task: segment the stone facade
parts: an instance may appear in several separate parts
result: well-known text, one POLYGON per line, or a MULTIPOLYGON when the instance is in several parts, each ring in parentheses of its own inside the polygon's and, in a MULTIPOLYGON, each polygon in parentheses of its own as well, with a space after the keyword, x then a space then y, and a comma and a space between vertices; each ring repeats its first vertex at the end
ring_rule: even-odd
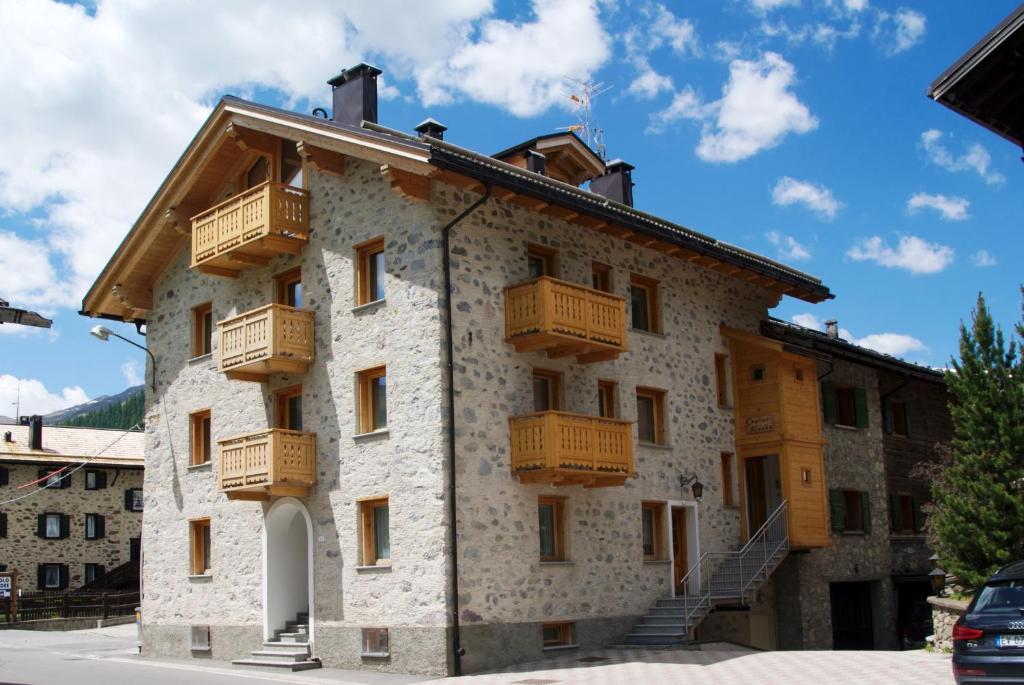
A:
POLYGON ((954 624, 965 615, 969 602, 937 597, 928 597, 928 603, 932 610, 933 632, 934 637, 932 643, 935 649, 944 652, 951 652, 953 648, 952 633, 954 624))

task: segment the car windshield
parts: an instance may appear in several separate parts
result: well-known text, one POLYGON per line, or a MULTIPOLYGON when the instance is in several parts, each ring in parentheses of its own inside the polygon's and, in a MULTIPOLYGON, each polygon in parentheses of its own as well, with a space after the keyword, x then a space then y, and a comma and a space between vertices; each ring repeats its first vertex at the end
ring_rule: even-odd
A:
POLYGON ((992 615, 996 614, 1019 615, 1024 611, 1024 580, 1011 580, 992 583, 983 587, 977 597, 972 613, 992 615))

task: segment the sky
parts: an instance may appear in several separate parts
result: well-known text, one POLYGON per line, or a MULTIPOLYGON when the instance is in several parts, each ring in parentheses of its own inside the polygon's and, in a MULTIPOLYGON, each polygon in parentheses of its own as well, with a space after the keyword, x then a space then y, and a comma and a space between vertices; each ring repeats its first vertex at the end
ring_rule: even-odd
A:
MULTIPOLYGON (((604 133, 607 156, 632 163, 636 207, 820 277, 837 297, 818 306, 787 298, 771 314, 813 328, 834 317, 847 340, 921 364, 943 367, 957 351, 958 329, 981 291, 1006 331, 1021 317, 1024 192, 1020 149, 926 98, 926 86, 1016 7, 1016 0, 722 0, 695 2, 639 0, 447 0, 431 2, 308 0, 299 6, 267 0, 175 1, 108 0, 80 5, 39 0, 0 1, 0 229, 0 297, 53 318, 51 330, 0 325, 0 415, 28 414, 45 413, 141 383, 145 353, 113 338, 104 344, 87 333, 97 322, 77 315, 84 294, 216 102, 226 93, 304 112, 331 104, 327 79, 363 60, 382 68, 379 122, 406 131, 430 115, 449 127, 446 139, 489 154, 576 122, 569 79, 609 86, 594 102, 592 118, 604 133)), ((144 344, 131 325, 106 323, 123 335, 144 344)))

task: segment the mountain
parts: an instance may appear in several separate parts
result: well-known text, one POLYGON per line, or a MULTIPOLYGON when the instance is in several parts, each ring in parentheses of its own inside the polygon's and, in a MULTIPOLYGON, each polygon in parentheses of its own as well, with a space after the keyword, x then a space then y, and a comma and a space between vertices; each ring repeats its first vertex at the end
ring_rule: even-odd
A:
POLYGON ((107 395, 43 416, 44 425, 63 425, 102 428, 129 428, 137 423, 141 425, 144 411, 143 402, 143 387, 139 384, 114 395, 107 395))
POLYGON ((11 417, 0 415, 0 425, 13 425, 17 423, 15 419, 11 417))

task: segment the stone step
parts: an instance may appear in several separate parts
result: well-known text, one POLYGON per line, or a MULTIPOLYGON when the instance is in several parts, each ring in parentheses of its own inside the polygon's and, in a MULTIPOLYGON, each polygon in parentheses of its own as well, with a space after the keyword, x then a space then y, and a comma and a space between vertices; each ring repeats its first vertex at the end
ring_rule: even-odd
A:
POLYGON ((323 668, 319 660, 312 660, 298 661, 283 659, 241 659, 232 661, 232 665, 250 667, 259 667, 294 671, 299 671, 323 668))
POLYGON ((291 633, 285 632, 276 633, 276 640, 282 643, 308 643, 309 634, 302 632, 297 632, 291 633))
POLYGON ((290 659, 297 662, 309 660, 310 653, 308 647, 304 649, 283 650, 281 649, 259 650, 251 652, 252 656, 257 660, 286 660, 290 659))
POLYGON ((688 638, 687 634, 683 633, 669 633, 665 634, 649 633, 630 633, 625 637, 624 644, 635 645, 676 645, 680 644, 688 638))
POLYGON ((291 653, 297 651, 304 650, 307 655, 309 654, 309 648, 308 643, 282 642, 278 641, 265 641, 262 646, 262 651, 278 651, 284 653, 291 653))
POLYGON ((653 615, 649 614, 640 620, 642 625, 677 625, 685 623, 685 616, 681 614, 669 615, 653 615))
POLYGON ((641 623, 633 627, 633 634, 684 634, 688 631, 686 625, 682 623, 672 624, 655 624, 641 623))

